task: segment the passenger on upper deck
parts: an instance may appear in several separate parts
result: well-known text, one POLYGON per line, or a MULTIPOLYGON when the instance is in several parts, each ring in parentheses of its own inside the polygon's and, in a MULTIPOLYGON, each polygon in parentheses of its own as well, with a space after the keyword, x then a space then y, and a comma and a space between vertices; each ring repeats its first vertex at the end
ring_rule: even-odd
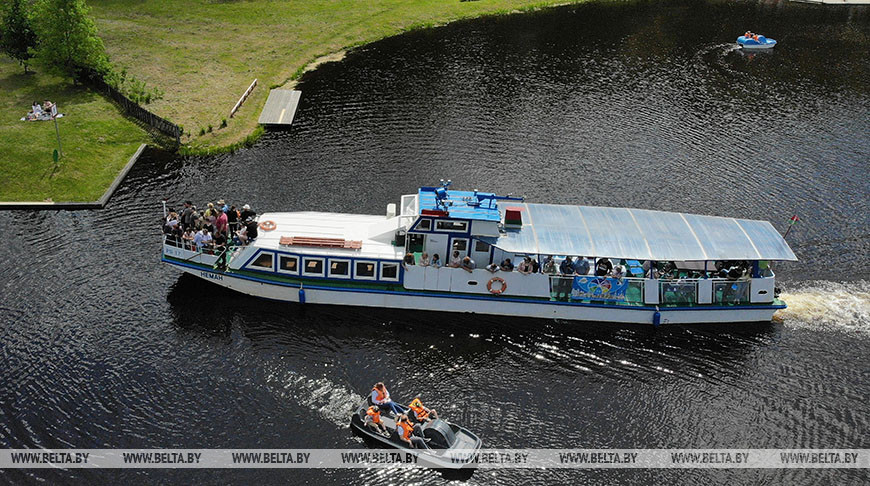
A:
POLYGON ((403 259, 402 264, 402 265, 406 270, 410 269, 407 267, 415 265, 415 258, 413 254, 409 252, 408 252, 403 259))
POLYGON ((498 272, 500 269, 499 263, 493 262, 491 263, 485 267, 489 272, 494 273, 498 272))
POLYGON ((240 220, 244 221, 255 218, 257 213, 251 209, 251 207, 247 204, 242 206, 242 210, 240 216, 240 220))
POLYGON ((462 259, 458 250, 454 250, 452 254, 452 256, 449 263, 449 266, 453 268, 457 268, 461 265, 462 261, 462 259))
POLYGON ((183 203, 184 208, 181 214, 181 219, 180 221, 183 227, 183 228, 187 229, 191 227, 191 216, 194 210, 193 206, 191 201, 188 200, 183 203))
POLYGON ((612 277, 620 280, 625 277, 625 268, 623 265, 619 264, 614 267, 611 274, 612 277))
POLYGON ((579 256, 575 262, 574 265, 575 274, 583 276, 588 274, 590 269, 590 264, 588 260, 583 256, 579 256))
POLYGON ((434 268, 440 268, 442 265, 439 254, 434 254, 431 262, 431 266, 434 268))
POLYGON ((419 264, 421 266, 430 266, 431 262, 429 256, 427 252, 423 252, 420 259, 419 264))
POLYGON ((182 239, 184 243, 184 248, 191 250, 195 249, 194 240, 194 231, 190 228, 186 228, 182 236, 182 239))
POLYGON ((238 229, 239 214, 236 209, 235 205, 232 205, 227 212, 227 217, 228 229, 231 237, 238 229))
POLYGON ((540 271, 540 265, 535 257, 531 257, 531 262, 530 260, 531 265, 531 269, 532 273, 539 273, 540 271))
POLYGON ((573 275, 575 270, 574 268, 574 264, 572 260, 571 256, 566 256, 565 260, 562 261, 559 267, 559 270, 562 275, 573 275))
POLYGON ((602 258, 598 260, 595 269, 595 275, 601 277, 606 276, 613 270, 613 265, 609 258, 602 258))
POLYGON ((470 273, 476 268, 476 263, 470 257, 466 256, 462 260, 460 267, 464 270, 470 273))
POLYGON ((529 256, 525 256, 522 261, 517 268, 517 271, 523 274, 527 275, 531 273, 532 269, 531 260, 529 256))
POLYGON ((502 271, 511 272, 514 270, 514 266, 511 260, 507 258, 501 263, 500 268, 502 271))
POLYGON ((258 226, 257 222, 251 219, 246 220, 247 237, 250 242, 257 238, 258 234, 258 226))
POLYGON ((248 243, 247 228, 246 226, 241 226, 234 236, 234 241, 238 245, 245 245, 248 243))
POLYGON ((228 235, 228 217, 226 213, 219 211, 215 223, 215 227, 216 233, 221 234, 228 235))
POLYGON ((557 271, 555 261, 552 256, 553 255, 548 255, 544 261, 542 271, 546 274, 551 275, 555 275, 557 271))

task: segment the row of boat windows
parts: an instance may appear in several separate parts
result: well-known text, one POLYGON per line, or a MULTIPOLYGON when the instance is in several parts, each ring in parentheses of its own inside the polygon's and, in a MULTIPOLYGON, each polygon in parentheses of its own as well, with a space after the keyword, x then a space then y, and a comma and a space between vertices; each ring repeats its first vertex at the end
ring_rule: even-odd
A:
MULTIPOLYGON (((464 233, 468 231, 468 221, 438 220, 435 223, 435 231, 458 232, 462 232, 464 233)), ((416 229, 422 231, 432 231, 432 219, 421 219, 418 224, 416 229)))
POLYGON ((399 281, 399 264, 392 262, 381 262, 366 260, 354 260, 343 258, 312 257, 280 254, 276 255, 270 252, 261 252, 254 260, 247 264, 247 267, 258 270, 276 271, 280 273, 295 275, 305 276, 366 280, 399 281), (277 255, 277 269, 275 259, 277 255))

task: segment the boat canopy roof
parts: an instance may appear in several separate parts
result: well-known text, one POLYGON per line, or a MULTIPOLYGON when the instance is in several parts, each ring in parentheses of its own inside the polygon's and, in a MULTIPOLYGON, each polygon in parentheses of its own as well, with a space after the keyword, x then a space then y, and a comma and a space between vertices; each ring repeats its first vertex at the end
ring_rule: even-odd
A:
POLYGON ((498 237, 479 237, 479 239, 507 252, 546 255, 565 255, 663 261, 765 260, 796 261, 796 256, 776 229, 768 221, 761 221, 636 209, 521 203, 514 203, 498 208, 502 213, 507 209, 520 210, 522 217, 522 227, 515 229, 509 227, 498 237))

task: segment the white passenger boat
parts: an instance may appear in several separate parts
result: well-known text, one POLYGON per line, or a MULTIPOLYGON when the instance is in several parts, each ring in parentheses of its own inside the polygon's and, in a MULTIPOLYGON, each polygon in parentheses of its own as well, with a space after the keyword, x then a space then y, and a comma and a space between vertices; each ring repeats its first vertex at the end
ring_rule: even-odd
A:
POLYGON ((770 321, 775 311, 786 307, 775 295, 775 278, 770 262, 797 260, 787 243, 769 222, 636 209, 526 203, 520 198, 498 196, 490 193, 452 190, 445 186, 420 188, 416 194, 402 196, 398 214, 394 203, 388 206, 386 216, 309 212, 272 212, 259 215, 259 237, 248 245, 229 248, 227 265, 217 265, 220 254, 190 248, 170 237, 164 237, 163 261, 211 282, 254 296, 289 302, 406 309, 417 311, 457 312, 567 320, 652 324, 749 322, 770 321), (592 268, 604 258, 626 268, 626 276, 565 275, 511 271, 491 272, 484 268, 492 262, 517 261, 528 255, 540 262, 552 255, 557 264, 567 256, 591 258, 592 268), (403 264, 403 258, 410 252, 418 262, 422 252, 439 255, 445 264, 454 250, 476 261, 476 270, 403 264))

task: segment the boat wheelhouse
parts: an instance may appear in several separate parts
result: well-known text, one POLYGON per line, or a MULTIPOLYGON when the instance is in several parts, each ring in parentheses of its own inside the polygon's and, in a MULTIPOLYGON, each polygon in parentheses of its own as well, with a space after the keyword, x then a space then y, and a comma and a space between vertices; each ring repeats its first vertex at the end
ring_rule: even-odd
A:
POLYGON ((259 215, 260 235, 246 246, 230 246, 225 253, 193 248, 169 236, 164 238, 163 261, 218 284, 258 297, 293 302, 589 321, 659 324, 769 321, 775 311, 786 307, 776 296, 772 261, 797 261, 793 252, 770 222, 636 209, 526 203, 523 198, 448 189, 449 182, 438 187, 423 187, 415 194, 402 196, 399 208, 390 203, 386 216, 309 212, 276 212, 259 215), (519 263, 526 255, 540 262, 552 256, 557 265, 568 256, 590 258, 592 269, 603 258, 622 266, 626 275, 568 275, 506 271, 491 272, 485 266, 507 260, 519 263), (402 263, 409 252, 418 264, 424 252, 448 264, 454 251, 476 262, 476 270, 402 263), (731 276, 719 271, 732 267, 731 276))

